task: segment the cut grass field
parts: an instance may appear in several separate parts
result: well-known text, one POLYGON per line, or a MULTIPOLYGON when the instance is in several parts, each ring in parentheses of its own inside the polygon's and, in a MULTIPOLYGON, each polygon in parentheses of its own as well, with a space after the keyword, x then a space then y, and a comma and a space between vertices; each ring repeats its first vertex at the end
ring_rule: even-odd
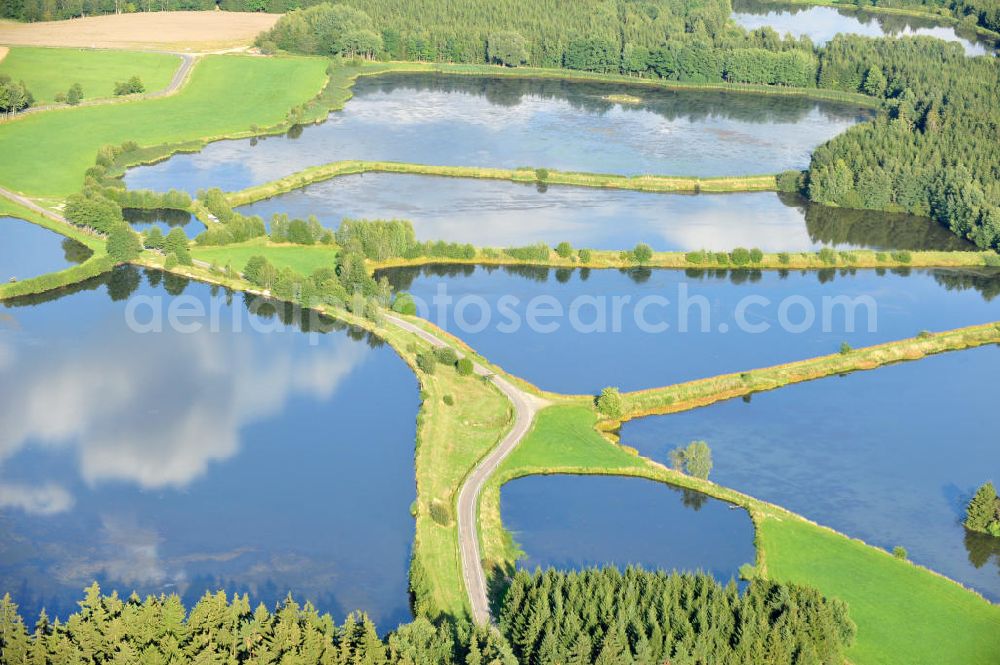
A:
POLYGON ((187 11, 167 12, 143 12, 95 16, 59 21, 24 23, 0 20, 0 43, 12 45, 30 45, 105 48, 154 48, 164 50, 207 51, 248 46, 259 33, 272 27, 280 15, 253 12, 187 11))
POLYGON ((578 404, 553 405, 539 413, 532 431, 504 463, 484 491, 480 508, 484 557, 492 564, 508 567, 517 551, 500 524, 499 490, 503 483, 523 475, 552 473, 609 474, 647 478, 698 490, 748 509, 757 527, 758 566, 771 579, 793 581, 818 587, 823 593, 848 601, 851 616, 859 626, 857 638, 848 655, 853 665, 938 665, 942 663, 993 664, 1000 649, 1000 608, 939 575, 811 522, 780 508, 717 485, 668 470, 608 441, 592 428, 597 417, 589 406, 578 404))
POLYGON ((800 519, 765 518, 758 524, 758 544, 765 552, 769 578, 813 585, 827 595, 838 597, 847 602, 858 629, 855 645, 848 652, 849 660, 856 665, 937 665, 947 663, 967 665, 988 665, 997 663, 1000 656, 1000 606, 993 605, 950 581, 911 564, 897 560, 887 553, 800 519))
POLYGON ((190 81, 178 94, 164 98, 121 104, 57 110, 27 116, 0 125, 0 155, 18 155, 18 159, 0 160, 0 184, 30 196, 66 196, 80 189, 86 169, 93 165, 99 148, 104 145, 135 141, 141 145, 152 145, 253 134, 252 127, 267 127, 284 123, 290 109, 316 96, 325 84, 326 59, 300 57, 272 58, 227 55, 203 57, 194 69, 190 81))
POLYGON ((14 80, 23 80, 39 104, 53 103, 57 94, 65 94, 71 85, 78 83, 82 86, 85 100, 113 97, 115 83, 139 75, 148 93, 166 88, 181 63, 180 56, 160 53, 108 50, 14 47, 0 63, 0 75, 8 75, 14 80))
POLYGON ((192 257, 198 260, 216 264, 220 269, 230 264, 234 270, 241 272, 249 259, 256 255, 264 256, 279 269, 288 268, 306 276, 320 268, 333 268, 337 254, 337 248, 326 245, 317 245, 307 246, 291 244, 273 244, 265 238, 257 238, 243 243, 223 246, 202 246, 192 245, 192 257))

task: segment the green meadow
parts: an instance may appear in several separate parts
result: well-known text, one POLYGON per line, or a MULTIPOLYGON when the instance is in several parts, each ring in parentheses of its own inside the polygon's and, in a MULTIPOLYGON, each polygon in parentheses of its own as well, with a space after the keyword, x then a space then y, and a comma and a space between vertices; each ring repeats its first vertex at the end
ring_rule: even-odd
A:
POLYGON ((145 146, 224 137, 237 134, 249 135, 254 127, 268 127, 284 122, 290 108, 301 104, 316 96, 325 85, 327 61, 319 58, 295 57, 275 58, 229 55, 205 56, 194 68, 190 81, 178 94, 165 98, 118 104, 55 110, 31 115, 0 125, 0 155, 17 155, 16 159, 0 159, 0 185, 31 196, 65 197, 81 189, 85 171, 92 166, 100 146, 133 141, 145 146))
POLYGON ((161 53, 128 51, 34 47, 13 47, 4 59, 0 61, 0 74, 25 82, 38 104, 54 103, 57 93, 65 94, 71 85, 78 83, 82 86, 85 100, 113 97, 115 83, 138 75, 149 93, 167 88, 182 59, 176 55, 161 53))

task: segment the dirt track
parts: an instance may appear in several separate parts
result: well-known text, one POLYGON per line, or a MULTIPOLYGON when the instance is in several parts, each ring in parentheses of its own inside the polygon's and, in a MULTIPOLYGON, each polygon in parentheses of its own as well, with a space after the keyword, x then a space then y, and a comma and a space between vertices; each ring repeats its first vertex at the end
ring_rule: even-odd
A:
POLYGON ((8 45, 28 45, 109 48, 139 48, 178 51, 201 52, 249 46, 258 33, 271 27, 280 15, 274 14, 210 11, 197 12, 160 12, 97 16, 61 21, 24 24, 6 21, 0 22, 0 43, 8 45))

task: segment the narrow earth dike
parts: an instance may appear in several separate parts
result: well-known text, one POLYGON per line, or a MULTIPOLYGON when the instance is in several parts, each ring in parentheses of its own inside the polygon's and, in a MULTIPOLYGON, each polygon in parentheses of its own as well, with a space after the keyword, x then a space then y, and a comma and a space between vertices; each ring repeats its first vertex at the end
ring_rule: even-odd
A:
POLYGON ((624 176, 620 175, 562 171, 543 168, 526 168, 510 169, 457 166, 445 166, 395 162, 343 160, 305 169, 280 179, 228 194, 229 204, 235 207, 249 204, 280 195, 308 185, 342 176, 372 172, 401 173, 461 178, 506 180, 516 182, 654 192, 720 192, 776 191, 778 185, 774 174, 706 178, 662 175, 624 176))

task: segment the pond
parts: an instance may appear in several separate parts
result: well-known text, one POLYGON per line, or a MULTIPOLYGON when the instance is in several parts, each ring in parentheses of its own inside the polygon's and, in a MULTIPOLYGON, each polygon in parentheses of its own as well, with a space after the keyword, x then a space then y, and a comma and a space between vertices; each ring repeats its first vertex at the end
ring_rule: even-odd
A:
POLYGON ((65 237, 38 225, 14 217, 0 216, 0 281, 7 282, 13 278, 21 281, 48 273, 62 270, 76 264, 82 263, 92 255, 92 251, 84 245, 70 238, 65 237))
POLYGON ((192 239, 205 229, 205 225, 188 212, 174 209, 146 209, 124 208, 122 212, 125 220, 138 232, 145 232, 154 227, 158 227, 163 235, 167 235, 173 228, 180 228, 192 239))
POLYGON ((824 45, 837 34, 853 34, 871 37, 894 36, 927 36, 961 44, 968 56, 976 56, 994 52, 996 45, 990 40, 978 34, 975 30, 956 25, 948 25, 929 18, 861 11, 850 7, 841 8, 787 4, 755 0, 733 0, 733 18, 737 24, 749 30, 770 26, 781 35, 789 33, 796 37, 807 36, 817 45, 824 45))
POLYGON ((165 161, 129 170, 124 179, 130 189, 195 191, 209 186, 233 191, 278 178, 309 166, 345 159, 384 160, 433 164, 516 168, 526 166, 605 173, 636 174, 648 173, 698 176, 755 174, 807 167, 812 149, 870 115, 868 111, 849 106, 786 96, 687 91, 547 79, 470 77, 429 74, 389 74, 358 79, 348 104, 322 124, 295 128, 285 136, 216 142, 197 153, 176 155, 165 161), (603 99, 609 94, 641 95, 641 103, 624 105, 603 99))
POLYGON ((545 389, 574 394, 595 393, 608 384, 634 390, 835 353, 845 341, 855 348, 913 336, 923 330, 938 331, 1000 319, 1000 273, 995 271, 891 270, 753 271, 677 270, 559 270, 533 267, 433 266, 387 270, 383 272, 400 291, 410 291, 424 306, 419 313, 466 341, 477 351, 506 370, 545 389))
POLYGON ((988 415, 995 406, 991 388, 1000 369, 1000 349, 991 346, 936 356, 870 371, 798 384, 770 392, 754 394, 749 402, 737 399, 678 414, 640 419, 622 425, 622 442, 665 464, 669 449, 696 439, 709 442, 714 462, 711 480, 781 506, 886 550, 901 544, 912 560, 976 589, 994 602, 1000 601, 1000 539, 967 533, 961 525, 965 505, 977 487, 987 480, 999 478, 1000 456, 994 423, 988 415))
POLYGON ((646 242, 659 251, 730 250, 737 246, 758 247, 768 252, 815 250, 823 246, 845 248, 967 250, 975 247, 930 219, 905 215, 819 206, 795 194, 755 193, 683 195, 529 184, 473 179, 448 179, 406 174, 372 173, 335 178, 239 208, 240 213, 260 216, 266 221, 280 212, 302 220, 313 214, 327 227, 336 228, 342 219, 410 219, 420 240, 442 240, 492 247, 520 246, 540 242, 554 246, 566 240, 578 247, 615 250, 646 242))
POLYGON ((724 583, 737 577, 738 569, 744 563, 755 564, 754 527, 746 511, 700 493, 645 479, 610 476, 547 475, 525 477, 511 481, 501 488, 501 515, 503 524, 526 555, 517 562, 519 567, 530 570, 551 567, 566 570, 613 564, 623 567, 632 564, 651 570, 706 571, 724 583))
POLYGON ((0 594, 9 590, 29 618, 44 606, 50 615, 67 616, 92 580, 123 595, 177 592, 189 606, 207 590, 248 593, 253 601, 273 605, 291 591, 300 602, 307 600, 341 620, 347 611, 365 609, 384 631, 408 619, 408 565, 414 526, 408 509, 415 496, 413 459, 418 386, 409 368, 388 348, 358 331, 313 321, 306 332, 267 302, 250 312, 243 297, 169 275, 126 268, 62 292, 16 301, 0 309, 0 506, 0 594), (150 332, 160 314, 163 332, 150 332))

